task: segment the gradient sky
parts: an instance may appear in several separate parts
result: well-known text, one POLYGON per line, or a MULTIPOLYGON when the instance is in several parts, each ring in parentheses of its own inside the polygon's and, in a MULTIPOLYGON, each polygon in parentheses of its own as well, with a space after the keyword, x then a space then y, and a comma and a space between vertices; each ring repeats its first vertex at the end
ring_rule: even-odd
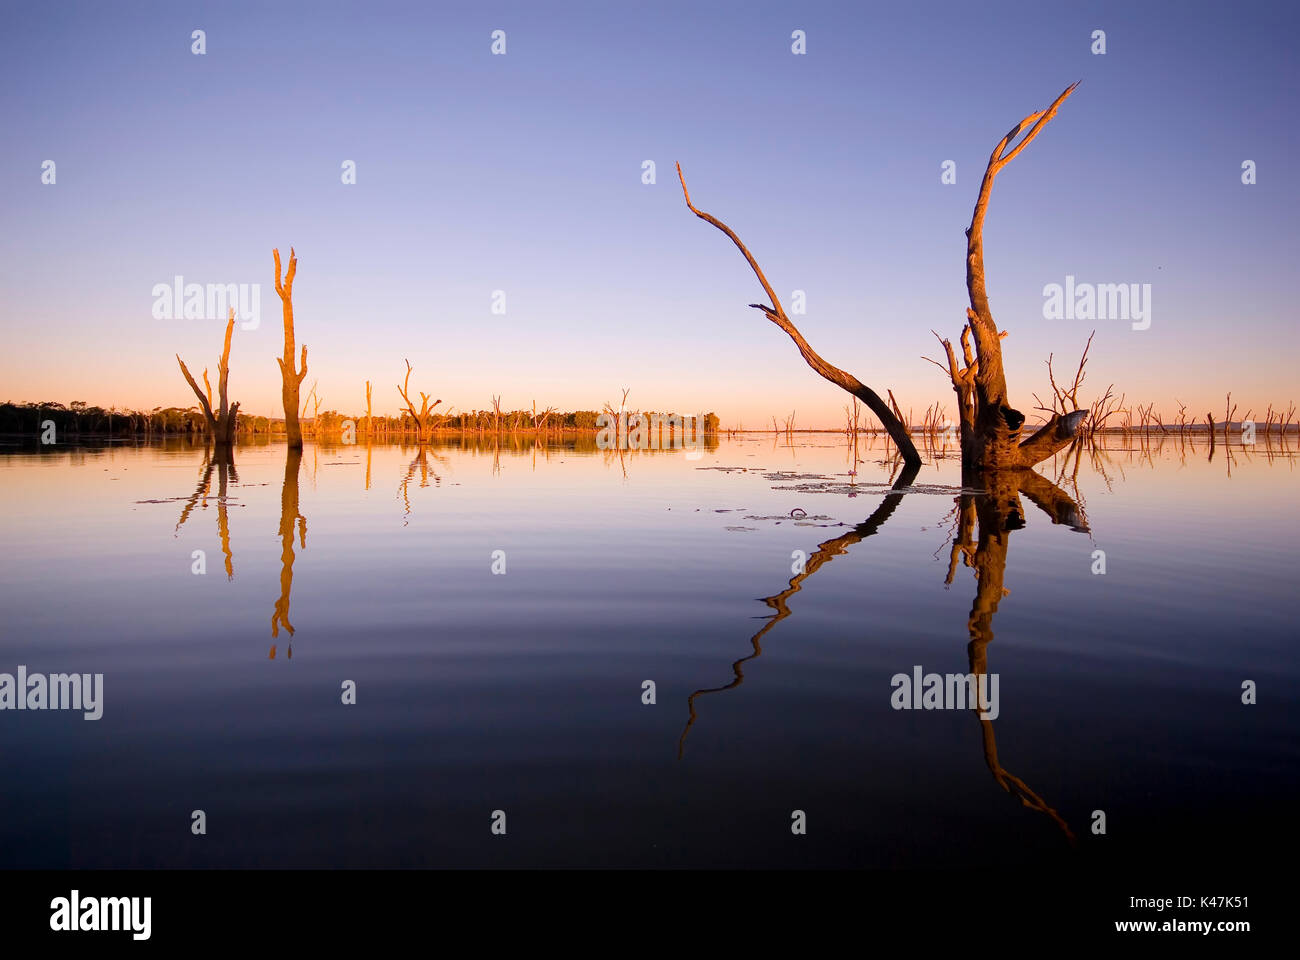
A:
POLYGON ((795 409, 801 427, 838 426, 848 396, 809 371, 786 336, 747 306, 763 293, 728 239, 686 211, 672 166, 681 160, 696 204, 728 222, 750 246, 781 296, 805 289, 809 312, 795 321, 823 356, 914 410, 953 397, 944 377, 920 355, 938 356, 931 327, 956 340, 966 308, 963 235, 990 149, 1018 119, 1083 80, 1054 121, 997 179, 985 234, 989 291, 1004 343, 1012 402, 1028 413, 1047 388, 1044 360, 1051 351, 1070 372, 1091 329, 1097 328, 1083 401, 1108 385, 1170 415, 1181 398, 1200 419, 1232 390, 1240 413, 1299 398, 1295 363, 1298 179, 1296 9, 1193 4, 460 3, 456 4, 5 3, 0 41, 0 215, 0 400, 78 400, 138 408, 193 403, 172 354, 215 369, 223 321, 153 319, 151 288, 180 274, 191 283, 262 283, 262 326, 234 334, 230 391, 248 413, 278 415, 281 336, 270 249, 297 247, 296 327, 326 409, 363 410, 365 379, 375 381, 376 412, 396 412, 404 357, 416 368, 412 383, 460 409, 484 408, 497 393, 506 407, 597 408, 630 386, 633 407, 718 411, 726 425, 758 426, 795 409), (1080 282, 1152 284, 1152 324, 1043 319, 1043 287, 1071 274, 1080 282), (492 30, 507 31, 507 55, 490 55, 492 30), (790 53, 792 29, 807 31, 807 55, 790 53), (206 30, 207 55, 191 54, 191 30, 206 30), (507 315, 491 315, 492 290, 506 290, 507 315), (1090 54, 1092 30, 1106 30, 1107 54, 1090 54), (41 184, 41 162, 57 161, 57 185, 41 184), (1256 161, 1258 184, 1241 184, 1241 161, 1256 161), (340 183, 342 161, 357 162, 357 185, 340 183), (642 185, 641 162, 655 160, 659 182, 642 185), (939 182, 944 160, 956 162, 957 184, 939 182))

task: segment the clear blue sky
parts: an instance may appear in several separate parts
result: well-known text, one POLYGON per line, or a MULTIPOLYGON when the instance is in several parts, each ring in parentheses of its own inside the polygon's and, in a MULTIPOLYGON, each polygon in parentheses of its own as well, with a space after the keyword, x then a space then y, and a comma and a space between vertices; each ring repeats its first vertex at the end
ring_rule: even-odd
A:
POLYGON ((498 392, 504 405, 594 409, 629 385, 634 406, 711 410, 747 426, 796 409, 801 426, 835 426, 848 397, 810 372, 783 334, 747 306, 762 294, 736 249, 684 208, 672 165, 682 161, 695 202, 739 231, 782 296, 805 289, 809 312, 795 319, 822 355, 916 410, 952 396, 939 371, 919 359, 937 350, 931 327, 955 339, 965 314, 964 234, 989 150, 1014 123, 1078 79, 1084 83, 1048 127, 998 178, 986 230, 988 280, 994 312, 1003 329, 1013 402, 1030 412, 1051 350, 1071 369, 1091 328, 1097 327, 1086 397, 1110 383, 1169 412, 1175 395, 1203 414, 1231 389, 1244 408, 1300 398, 1294 368, 1298 199, 1296 7, 1162 4, 519 3, 515 4, 57 3, 4 4, 0 232, 0 398, 147 406, 191 403, 172 354, 215 367, 223 322, 152 318, 154 283, 262 283, 262 327, 235 333, 230 383, 248 413, 279 414, 280 306, 272 288, 271 247, 298 248, 297 327, 326 408, 359 410, 366 378, 375 382, 377 409, 395 412, 404 356, 416 367, 414 383, 460 409, 481 408, 498 392), (1135 332, 1125 320, 1044 320, 1042 288, 1069 275, 1081 282, 1152 284, 1152 328, 1135 332), (490 54, 492 30, 507 31, 507 55, 490 54), (807 31, 807 55, 791 54, 792 30, 807 31), (1256 161, 1258 184, 1241 184, 1241 161, 1256 161), (642 160, 656 161, 658 184, 641 184, 642 160), (1106 55, 1090 53, 1092 30, 1106 30, 1106 55), (342 161, 356 161, 357 185, 340 183, 342 161), (191 54, 192 30, 206 30, 206 55, 191 54), (494 289, 506 291, 506 316, 489 312, 494 289), (57 184, 41 184, 41 163, 57 161, 57 184), (956 162, 957 184, 940 183, 943 161, 956 162))

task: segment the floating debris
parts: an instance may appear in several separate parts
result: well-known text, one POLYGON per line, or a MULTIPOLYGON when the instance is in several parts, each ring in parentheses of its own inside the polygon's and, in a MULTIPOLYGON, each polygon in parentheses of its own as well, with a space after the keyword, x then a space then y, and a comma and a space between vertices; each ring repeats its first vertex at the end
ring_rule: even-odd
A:
POLYGON ((798 473, 791 471, 778 471, 764 474, 764 479, 772 481, 811 480, 830 482, 834 479, 824 474, 816 473, 798 473))
POLYGON ((810 516, 800 508, 796 508, 788 515, 746 515, 744 519, 750 521, 767 521, 777 525, 790 520, 795 513, 799 514, 794 520, 792 525, 806 527, 841 527, 849 525, 826 515, 816 515, 810 516))
MULTIPOLYGON (((161 504, 179 502, 189 502, 194 497, 190 496, 133 501, 137 504, 161 504)), ((233 504, 238 498, 229 495, 223 498, 216 494, 209 494, 201 498, 203 499, 233 504)))
POLYGON ((981 494, 982 490, 939 484, 916 483, 896 490, 891 482, 845 482, 845 478, 853 478, 857 475, 856 471, 831 475, 783 470, 766 472, 764 467, 712 466, 701 466, 695 470, 711 470, 726 473, 761 473, 764 479, 776 483, 770 489, 806 493, 826 493, 847 495, 853 497, 863 494, 886 493, 898 493, 952 496, 963 494, 981 494))
POLYGON ((828 479, 823 482, 810 482, 773 486, 774 490, 790 491, 800 493, 821 493, 844 494, 852 496, 867 493, 880 494, 884 493, 919 494, 946 496, 981 492, 947 485, 918 483, 898 489, 887 483, 865 483, 851 484, 828 479))

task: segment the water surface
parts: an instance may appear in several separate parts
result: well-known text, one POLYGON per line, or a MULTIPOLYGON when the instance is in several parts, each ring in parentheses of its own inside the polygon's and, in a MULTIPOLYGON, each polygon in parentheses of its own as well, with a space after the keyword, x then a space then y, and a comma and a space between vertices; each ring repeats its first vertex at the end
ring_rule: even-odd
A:
POLYGON ((6 786, 0 798, 0 867, 333 866, 737 866, 934 867, 1069 864, 1086 860, 1226 859, 1289 832, 1300 728, 1292 603, 1297 536, 1294 441, 1211 452, 1205 440, 1110 438, 1096 455, 1043 464, 1041 486, 1010 494, 1011 530, 995 530, 987 499, 962 495, 955 459, 930 460, 907 488, 887 448, 862 444, 856 466, 841 436, 729 438, 701 454, 604 452, 520 440, 416 447, 311 445, 297 458, 280 445, 238 447, 232 468, 189 444, 6 448, 1 456, 0 671, 103 673, 103 718, 53 711, 0 711, 6 786), (990 672, 1000 679, 996 720, 965 710, 894 710, 890 678, 915 668, 942 673, 990 672), (191 811, 206 812, 207 835, 191 834, 191 811), (506 812, 506 836, 490 832, 495 810, 506 812), (1246 680, 1257 684, 1257 705, 1241 703, 1246 680), (791 833, 794 810, 805 812, 807 834, 791 833), (355 683, 356 705, 341 703, 344 682, 355 683), (1106 835, 1094 834, 1095 810, 1106 812, 1106 835))

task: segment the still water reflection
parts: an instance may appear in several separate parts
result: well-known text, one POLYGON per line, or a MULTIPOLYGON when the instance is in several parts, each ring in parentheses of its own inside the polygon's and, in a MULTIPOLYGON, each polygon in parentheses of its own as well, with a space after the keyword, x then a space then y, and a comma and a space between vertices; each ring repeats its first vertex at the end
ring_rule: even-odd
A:
POLYGON ((176 443, 143 447, 11 448, 0 458, 5 540, 0 671, 104 672, 103 719, 37 711, 0 711, 0 742, 11 786, 0 801, 0 858, 5 866, 934 866, 1050 864, 1176 856, 1229 857, 1240 844, 1266 842, 1284 824, 1297 761, 1295 630, 1285 609, 1295 554, 1294 441, 1246 447, 1198 438, 1114 438, 985 492, 961 489, 956 461, 936 456, 909 473, 886 446, 850 448, 831 435, 776 442, 771 436, 730 439, 693 460, 679 452, 625 453, 524 439, 422 446, 239 446, 231 456, 176 443), (999 708, 895 710, 891 679, 914 672, 998 677, 999 708), (188 832, 193 809, 208 814, 208 836, 188 832), (488 830, 496 809, 508 814, 506 840, 488 830), (1256 706, 1240 702, 1246 680, 1261 690, 1256 706), (794 810, 804 811, 807 834, 790 832, 794 810))

